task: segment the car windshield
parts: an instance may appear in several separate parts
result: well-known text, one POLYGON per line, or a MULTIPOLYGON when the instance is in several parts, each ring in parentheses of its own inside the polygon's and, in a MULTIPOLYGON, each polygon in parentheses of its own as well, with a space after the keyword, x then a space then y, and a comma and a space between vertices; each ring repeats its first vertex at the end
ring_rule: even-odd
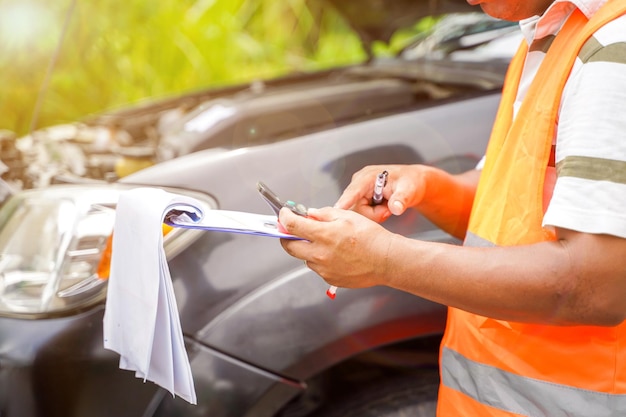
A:
POLYGON ((404 59, 433 58, 449 57, 455 59, 477 60, 497 57, 509 60, 514 50, 521 40, 521 34, 518 23, 495 19, 485 14, 478 12, 474 13, 457 13, 448 15, 441 18, 428 29, 418 34, 413 38, 400 50, 400 54, 404 59))

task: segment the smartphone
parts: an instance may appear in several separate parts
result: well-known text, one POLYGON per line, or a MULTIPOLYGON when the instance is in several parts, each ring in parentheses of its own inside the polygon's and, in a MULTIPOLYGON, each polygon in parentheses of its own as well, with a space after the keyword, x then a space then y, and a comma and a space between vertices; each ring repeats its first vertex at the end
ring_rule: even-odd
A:
POLYGON ((264 183, 259 181, 257 184, 257 189, 261 195, 270 206, 278 217, 279 212, 282 207, 286 207, 296 214, 307 217, 307 208, 302 204, 291 201, 282 202, 280 198, 268 187, 264 183))

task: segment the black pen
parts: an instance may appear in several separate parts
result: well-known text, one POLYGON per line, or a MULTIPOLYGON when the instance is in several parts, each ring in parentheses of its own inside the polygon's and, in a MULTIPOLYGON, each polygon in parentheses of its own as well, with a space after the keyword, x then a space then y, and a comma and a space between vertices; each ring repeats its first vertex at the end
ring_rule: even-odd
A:
POLYGON ((383 202, 383 189, 387 182, 388 172, 385 170, 377 176, 374 186, 374 191, 372 201, 372 205, 377 205, 383 202))

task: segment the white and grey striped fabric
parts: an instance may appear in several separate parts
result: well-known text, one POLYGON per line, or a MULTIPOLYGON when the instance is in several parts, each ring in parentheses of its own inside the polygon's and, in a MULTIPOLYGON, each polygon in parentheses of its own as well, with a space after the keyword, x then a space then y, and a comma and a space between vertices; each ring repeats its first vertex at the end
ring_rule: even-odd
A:
MULTIPOLYGON (((587 233, 610 234, 626 238, 626 15, 613 21, 598 30, 585 45, 577 58, 564 90, 556 132, 556 158, 557 178, 552 199, 544 217, 544 225, 560 227, 587 233)), ((572 11, 577 7, 589 18, 608 0, 556 0, 541 17, 534 17, 519 23, 530 45, 516 101, 516 110, 524 97, 525 93, 554 37, 572 11)))

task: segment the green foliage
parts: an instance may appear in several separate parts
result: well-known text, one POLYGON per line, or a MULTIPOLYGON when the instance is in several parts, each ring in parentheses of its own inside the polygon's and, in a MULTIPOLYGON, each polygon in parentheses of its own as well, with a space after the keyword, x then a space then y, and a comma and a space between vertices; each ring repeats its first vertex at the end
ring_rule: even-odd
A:
POLYGON ((357 62, 366 58, 355 36, 335 13, 316 2, 309 4, 304 0, 161 0, 157 1, 135 0, 80 1, 64 0, 0 0, 0 72, 3 82, 0 91, 0 129, 10 129, 21 135, 29 131, 41 86, 48 86, 41 93, 41 109, 36 128, 78 120, 88 114, 136 102, 142 99, 168 96, 212 86, 238 83, 260 78, 268 78, 295 71, 307 71, 357 62), (58 43, 68 14, 70 18, 66 34, 51 76, 48 81, 46 74, 58 43))

